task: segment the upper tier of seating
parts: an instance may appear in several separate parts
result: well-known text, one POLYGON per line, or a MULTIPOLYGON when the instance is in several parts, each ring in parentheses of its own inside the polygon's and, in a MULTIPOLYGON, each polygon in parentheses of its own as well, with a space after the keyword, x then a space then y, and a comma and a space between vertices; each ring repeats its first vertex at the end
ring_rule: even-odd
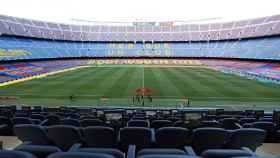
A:
POLYGON ((200 41, 236 39, 252 37, 257 37, 271 35, 276 35, 280 33, 279 21, 280 17, 278 14, 274 16, 271 16, 239 21, 220 23, 198 24, 182 24, 182 22, 161 22, 157 23, 155 22, 149 22, 149 25, 144 25, 143 21, 141 25, 137 25, 137 22, 124 24, 123 22, 113 26, 105 23, 92 25, 74 25, 48 22, 26 19, 7 16, 0 16, 0 33, 4 34, 47 39, 79 41, 132 41, 130 42, 139 41, 200 41))

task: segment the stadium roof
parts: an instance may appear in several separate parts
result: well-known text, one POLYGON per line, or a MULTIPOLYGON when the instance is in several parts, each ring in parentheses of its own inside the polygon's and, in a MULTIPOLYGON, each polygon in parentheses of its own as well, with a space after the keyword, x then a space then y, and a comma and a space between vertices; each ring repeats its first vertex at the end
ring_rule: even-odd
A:
POLYGON ((104 0, 100 1, 90 0, 33 0, 26 0, 22 1, 16 0, 1 0, 0 10, 0 14, 30 19, 61 23, 79 24, 91 21, 122 22, 145 21, 182 21, 188 23, 212 23, 234 21, 274 15, 279 14, 280 1, 274 0, 257 0, 252 1, 236 0, 213 0, 209 1, 201 0, 143 0, 139 1, 125 0, 104 0))

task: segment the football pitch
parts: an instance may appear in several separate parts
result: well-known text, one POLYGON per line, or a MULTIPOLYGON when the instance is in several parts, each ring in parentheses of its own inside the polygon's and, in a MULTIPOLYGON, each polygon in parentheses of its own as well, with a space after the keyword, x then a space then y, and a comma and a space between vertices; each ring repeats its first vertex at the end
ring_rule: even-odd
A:
POLYGON ((268 83, 263 83, 237 76, 223 73, 208 68, 198 67, 158 67, 136 66, 100 66, 98 67, 87 67, 71 71, 48 76, 43 78, 35 79, 3 87, 0 87, 1 96, 13 96, 18 98, 13 100, 0 100, 1 104, 41 105, 56 106, 66 105, 75 106, 146 106, 177 107, 187 104, 183 98, 188 98, 190 102, 190 107, 218 107, 234 109, 244 109, 259 108, 267 110, 277 108, 280 102, 280 85, 268 83), (151 91, 152 100, 144 98, 144 104, 133 97, 137 95, 136 89, 143 87, 149 88, 151 91))

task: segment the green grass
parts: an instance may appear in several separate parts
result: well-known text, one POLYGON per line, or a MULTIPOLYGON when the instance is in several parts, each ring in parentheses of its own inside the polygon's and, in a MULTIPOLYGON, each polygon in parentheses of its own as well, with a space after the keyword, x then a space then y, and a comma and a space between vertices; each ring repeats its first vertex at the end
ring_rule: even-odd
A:
POLYGON ((88 106, 92 105, 96 106, 104 105, 111 106, 115 105, 120 106, 140 106, 140 104, 133 104, 131 96, 135 95, 135 89, 144 85, 152 89, 153 91, 152 95, 154 99, 153 103, 145 102, 145 106, 176 106, 180 104, 180 99, 184 96, 190 98, 192 107, 214 107, 241 108, 251 108, 253 104, 258 108, 271 109, 276 107, 280 101, 280 85, 270 84, 235 76, 204 68, 192 68, 188 67, 182 68, 160 68, 136 66, 134 67, 91 67, 58 74, 39 79, 36 79, 0 88, 0 95, 17 96, 21 99, 15 100, 2 100, 2 104, 14 104, 47 105, 51 106, 60 105, 84 105, 88 106), (110 98, 108 101, 100 101, 101 95, 110 98), (69 95, 75 95, 74 102, 69 100, 69 95))

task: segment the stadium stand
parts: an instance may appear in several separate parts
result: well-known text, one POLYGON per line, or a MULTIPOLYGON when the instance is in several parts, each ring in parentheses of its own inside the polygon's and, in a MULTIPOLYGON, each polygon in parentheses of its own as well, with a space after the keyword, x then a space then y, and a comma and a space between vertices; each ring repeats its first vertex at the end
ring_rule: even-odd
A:
POLYGON ((52 61, 32 62, 24 62, 13 64, 1 64, 0 67, 0 83, 27 77, 34 76, 42 74, 46 74, 52 72, 65 69, 75 67, 84 64, 84 60, 76 60, 74 61, 52 61))
POLYGON ((272 37, 262 37, 254 39, 248 39, 224 41, 194 42, 180 42, 158 43, 114 43, 70 42, 65 41, 65 42, 49 40, 29 39, 31 38, 22 37, 0 36, 0 47, 2 51, 0 55, 1 60, 31 59, 54 58, 79 57, 140 57, 144 56, 155 57, 213 57, 230 58, 253 59, 262 59, 279 60, 279 49, 278 45, 280 40, 278 36, 272 37))
MULTIPOLYGON (((82 66, 95 66, 115 64, 138 64, 164 66, 199 66, 266 82, 280 83, 280 46, 280 26, 280 15, 234 22, 203 24, 189 24, 165 27, 161 26, 148 27, 120 26, 107 26, 99 25, 87 26, 71 25, 32 20, 7 16, 0 16, 0 83, 6 83, 12 81, 49 74, 82 66)), ((0 136, 15 136, 22 142, 11 151, 5 150, 0 150, 0 158, 194 158, 198 157, 207 158, 257 157, 256 150, 264 143, 280 143, 280 117, 279 112, 264 112, 264 110, 236 110, 227 111, 223 109, 202 109, 194 110, 182 108, 175 109, 167 108, 111 108, 41 107, 0 106, 0 136)))
POLYGON ((278 14, 273 16, 269 16, 246 20, 220 23, 198 24, 188 24, 161 26, 163 25, 155 26, 140 26, 125 25, 117 26, 109 26, 101 24, 91 25, 73 25, 58 23, 54 23, 42 21, 20 18, 9 16, 0 16, 0 33, 8 35, 14 35, 28 37, 32 37, 46 39, 76 41, 151 41, 199 41, 239 39, 243 38, 267 36, 268 35, 276 35, 280 33, 279 26, 278 28, 280 16, 278 14))
MULTIPOLYGON (((280 142, 276 132, 279 131, 279 126, 268 126, 263 123, 258 121, 264 118, 264 117, 258 118, 257 114, 250 115, 250 118, 254 118, 255 122, 251 121, 250 128, 246 128, 239 124, 241 120, 248 117, 245 111, 241 111, 238 116, 231 111, 225 111, 219 114, 214 114, 222 128, 214 128, 207 125, 201 124, 192 129, 194 127, 191 122, 186 122, 186 127, 174 127, 172 123, 175 123, 174 119, 164 121, 172 122, 158 127, 143 127, 141 122, 137 128, 137 124, 131 125, 134 127, 128 127, 132 121, 135 121, 133 117, 140 114, 147 120, 144 122, 151 122, 158 121, 156 118, 172 118, 171 116, 177 117, 177 120, 184 121, 189 118, 185 117, 186 111, 182 110, 167 114, 162 114, 166 109, 156 110, 156 117, 152 118, 145 114, 151 109, 135 109, 132 115, 128 111, 132 109, 111 109, 110 112, 122 113, 122 117, 116 120, 102 116, 98 116, 94 113, 88 112, 89 113, 82 112, 82 109, 76 108, 64 108, 66 107, 48 109, 48 108, 38 110, 38 109, 25 108, 25 110, 17 110, 13 107, 1 107, 1 114, 10 113, 9 120, 14 120, 19 117, 13 117, 17 114, 26 113, 26 118, 20 118, 21 121, 17 122, 10 121, 8 126, 14 130, 14 133, 23 143, 16 147, 15 150, 30 153, 37 157, 57 156, 64 151, 66 155, 73 153, 89 155, 96 154, 101 154, 109 155, 116 158, 122 158, 129 155, 133 157, 144 157, 150 155, 164 155, 175 156, 179 155, 184 156, 194 156, 199 155, 203 157, 211 157, 219 155, 222 157, 243 156, 256 156, 254 151, 265 142, 280 142), (96 126, 82 127, 78 128, 76 122, 80 123, 89 116, 99 120, 95 122, 103 122, 103 124, 95 124, 96 126), (226 118, 232 121, 234 117, 239 128, 234 130, 223 128, 225 123, 226 118), (74 125, 64 125, 66 120, 71 120, 71 116, 78 115, 74 125), (55 116, 59 118, 57 125, 45 124, 50 119, 55 116), (45 118, 46 119, 38 120, 37 125, 31 121, 33 115, 40 116, 48 116, 39 118, 45 118)), ((206 110, 196 111, 202 117, 199 122, 208 120, 210 111, 206 110)), ((101 111, 105 113, 107 109, 94 109, 101 111)), ((267 117, 272 117, 272 113, 264 115, 267 117)), ((265 124, 273 124, 273 122, 265 122, 265 124)), ((159 122, 164 122, 160 119, 159 122)))

